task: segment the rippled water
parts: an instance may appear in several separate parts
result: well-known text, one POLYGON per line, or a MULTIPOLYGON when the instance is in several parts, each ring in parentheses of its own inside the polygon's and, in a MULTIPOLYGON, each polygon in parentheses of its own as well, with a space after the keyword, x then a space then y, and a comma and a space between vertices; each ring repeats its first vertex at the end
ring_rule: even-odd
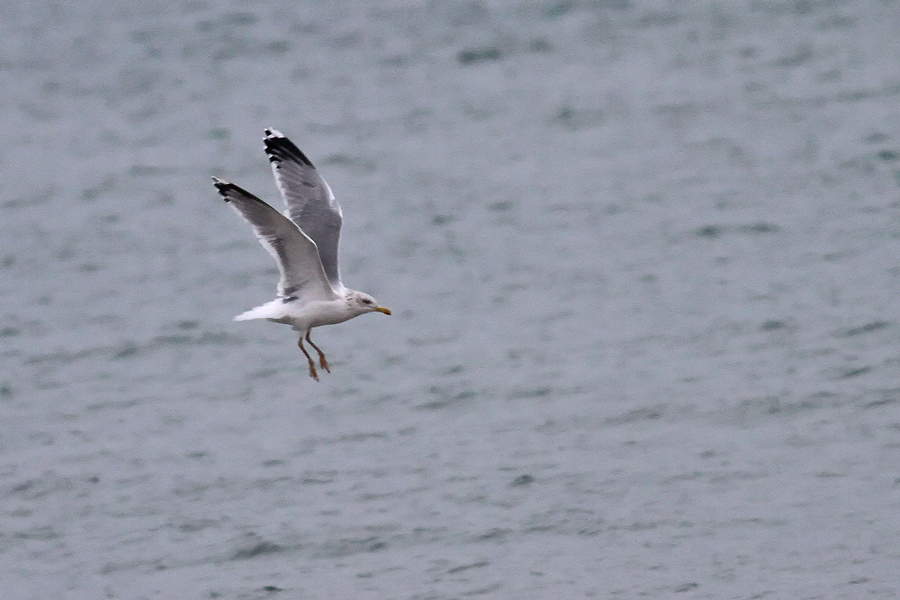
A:
POLYGON ((550 2, 120 3, 13 2, 0 21, 0 575, 4 598, 520 598, 641 597, 717 598, 895 597, 900 552, 898 252, 900 248, 900 6, 895 2, 550 2), (346 284, 371 293, 394 310, 316 332, 334 368, 318 385, 308 377, 292 331, 270 323, 232 323, 231 316, 273 297, 277 270, 249 231, 216 197, 208 176, 217 174, 276 202, 276 192, 261 144, 262 128, 276 126, 299 143, 326 176, 344 206, 343 272, 346 284))

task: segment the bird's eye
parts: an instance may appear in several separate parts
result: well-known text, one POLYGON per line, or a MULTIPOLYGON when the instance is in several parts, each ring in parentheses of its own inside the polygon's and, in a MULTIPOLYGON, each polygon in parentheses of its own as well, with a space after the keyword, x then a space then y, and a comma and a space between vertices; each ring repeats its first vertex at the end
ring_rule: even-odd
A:
POLYGON ((369 305, 373 303, 371 300, 367 299, 363 299, 363 303, 367 305, 369 305))

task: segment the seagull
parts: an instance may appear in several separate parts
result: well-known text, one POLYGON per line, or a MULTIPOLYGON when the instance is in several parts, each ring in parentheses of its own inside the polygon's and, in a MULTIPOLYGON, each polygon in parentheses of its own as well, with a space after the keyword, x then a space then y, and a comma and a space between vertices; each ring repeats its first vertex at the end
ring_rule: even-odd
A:
POLYGON ((235 321, 262 319, 289 325, 300 334, 298 345, 308 361, 310 378, 319 380, 315 364, 303 344, 304 338, 317 352, 321 368, 330 373, 330 369, 324 353, 310 338, 311 328, 340 323, 366 313, 375 312, 391 315, 391 311, 377 303, 370 295, 343 287, 338 264, 338 249, 342 217, 342 211, 329 186, 303 152, 283 134, 273 129, 265 129, 264 145, 286 208, 284 215, 256 196, 236 185, 213 176, 213 184, 224 200, 251 225, 261 244, 276 260, 281 276, 277 288, 277 298, 234 317, 235 321))

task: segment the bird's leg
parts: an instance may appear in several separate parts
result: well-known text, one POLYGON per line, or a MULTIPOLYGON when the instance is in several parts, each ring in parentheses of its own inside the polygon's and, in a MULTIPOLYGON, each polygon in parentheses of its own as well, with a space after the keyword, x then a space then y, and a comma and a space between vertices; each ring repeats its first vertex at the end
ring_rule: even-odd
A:
POLYGON ((303 336, 301 336, 298 341, 298 345, 308 361, 309 367, 309 375, 317 381, 320 381, 313 361, 303 345, 303 336))
POLYGON ((318 353, 320 362, 320 366, 330 373, 330 369, 324 353, 320 350, 316 344, 314 344, 310 338, 311 329, 308 329, 306 336, 306 340, 318 353))

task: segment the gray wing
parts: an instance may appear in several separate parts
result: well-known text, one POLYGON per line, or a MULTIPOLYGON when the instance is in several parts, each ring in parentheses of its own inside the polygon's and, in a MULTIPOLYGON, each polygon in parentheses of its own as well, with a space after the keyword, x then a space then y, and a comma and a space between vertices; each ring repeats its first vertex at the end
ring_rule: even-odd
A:
POLYGON ((221 196, 247 221, 251 224, 260 242, 275 259, 281 274, 277 293, 283 300, 301 298, 311 300, 319 299, 328 300, 337 297, 325 276, 315 243, 290 220, 262 200, 236 185, 213 177, 214 185, 221 196))
POLYGON ((342 216, 342 211, 329 186, 303 152, 280 132, 266 128, 264 141, 266 152, 272 165, 274 175, 285 202, 289 218, 316 243, 326 276, 333 288, 337 290, 342 288, 338 262, 338 250, 342 216))

